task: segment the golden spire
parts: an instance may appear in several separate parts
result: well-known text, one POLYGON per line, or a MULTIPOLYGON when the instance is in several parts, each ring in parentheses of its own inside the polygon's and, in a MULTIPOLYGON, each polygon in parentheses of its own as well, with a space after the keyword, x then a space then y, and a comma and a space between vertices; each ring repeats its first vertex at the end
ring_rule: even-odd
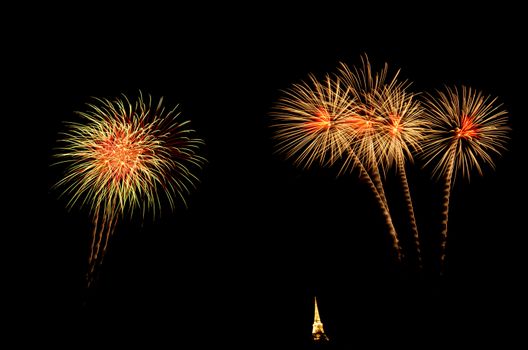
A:
POLYGON ((329 340, 327 336, 324 332, 323 325, 320 319, 320 317, 316 297, 314 297, 315 304, 314 321, 312 331, 312 339, 316 342, 325 342, 329 340))

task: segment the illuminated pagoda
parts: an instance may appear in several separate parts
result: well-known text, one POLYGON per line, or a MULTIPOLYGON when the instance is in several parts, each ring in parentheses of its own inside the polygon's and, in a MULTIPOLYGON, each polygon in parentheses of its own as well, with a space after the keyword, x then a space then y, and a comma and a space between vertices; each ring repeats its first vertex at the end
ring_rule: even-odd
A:
POLYGON ((328 337, 325 333, 323 327, 323 325, 320 318, 318 309, 317 300, 314 296, 315 304, 314 321, 312 331, 312 338, 314 342, 319 343, 324 343, 329 341, 328 337))

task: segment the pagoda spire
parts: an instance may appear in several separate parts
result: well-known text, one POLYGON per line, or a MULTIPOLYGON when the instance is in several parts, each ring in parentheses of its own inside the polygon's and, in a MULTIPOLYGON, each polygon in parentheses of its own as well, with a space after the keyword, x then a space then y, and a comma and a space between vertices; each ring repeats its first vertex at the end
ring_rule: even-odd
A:
POLYGON ((312 338, 314 342, 326 342, 330 340, 327 336, 324 332, 323 325, 320 318, 316 297, 314 297, 315 305, 314 317, 314 321, 312 329, 312 338))

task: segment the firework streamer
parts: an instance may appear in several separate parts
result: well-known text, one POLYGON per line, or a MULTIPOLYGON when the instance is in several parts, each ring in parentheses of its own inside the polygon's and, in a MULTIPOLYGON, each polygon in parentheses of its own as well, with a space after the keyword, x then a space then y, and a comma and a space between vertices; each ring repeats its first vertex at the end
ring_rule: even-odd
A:
POLYGON ((380 140, 379 143, 383 146, 378 148, 378 157, 381 161, 382 168, 386 171, 394 165, 399 176, 405 199, 416 250, 419 270, 423 268, 419 234, 410 190, 407 178, 405 166, 405 161, 413 162, 413 152, 419 151, 423 142, 428 125, 427 120, 424 116, 423 109, 414 94, 406 92, 406 86, 402 85, 398 87, 385 88, 377 99, 378 103, 377 109, 382 118, 380 122, 381 127, 378 136, 380 140))
POLYGON ((345 161, 340 173, 350 170, 349 167, 356 164, 358 158, 368 176, 361 174, 361 178, 368 182, 372 182, 376 190, 373 192, 383 213, 393 243, 393 247, 396 252, 398 260, 401 260, 402 252, 398 235, 393 223, 380 174, 379 167, 385 167, 381 157, 386 151, 387 146, 386 141, 383 137, 384 133, 384 120, 381 106, 385 105, 384 98, 392 98, 391 94, 396 91, 404 91, 408 83, 398 81, 399 70, 390 80, 388 76, 388 67, 386 63, 381 71, 374 73, 367 56, 361 56, 362 66, 351 69, 342 62, 337 75, 347 87, 350 94, 350 98, 356 101, 358 113, 353 117, 353 122, 349 123, 352 140, 351 144, 353 151, 349 153, 349 160, 345 161))
POLYGON ((358 168, 360 172, 360 178, 369 185, 379 203, 393 240, 398 260, 401 259, 398 239, 384 196, 351 146, 355 125, 364 121, 357 116, 362 113, 356 101, 352 96, 348 87, 344 87, 341 80, 337 77, 326 76, 323 83, 319 82, 314 76, 310 75, 309 81, 294 85, 291 89, 284 91, 284 95, 275 106, 272 116, 274 116, 275 138, 278 144, 278 152, 285 154, 287 158, 293 158, 294 164, 308 169, 316 162, 323 166, 333 165, 346 153, 344 169, 358 168))
POLYGON ((185 197, 199 180, 192 171, 202 167, 206 160, 197 153, 204 141, 194 137, 194 131, 190 128, 189 121, 180 120, 177 106, 169 111, 164 108, 162 98, 155 104, 150 95, 145 99, 140 91, 138 99, 133 103, 125 96, 112 100, 95 98, 95 103, 87 104, 88 111, 78 113, 84 121, 79 123, 70 122, 66 124, 66 131, 61 134, 60 144, 56 156, 59 160, 56 164, 66 165, 65 176, 54 186, 63 189, 62 195, 69 196, 68 209, 76 205, 89 207, 93 224, 88 269, 86 277, 88 286, 92 284, 97 267, 101 265, 111 237, 120 218, 139 209, 143 218, 149 210, 155 218, 157 216, 165 199, 168 203, 171 209, 175 209, 176 202, 180 199, 185 205, 185 197))
POLYGON ((433 175, 444 180, 441 237, 440 268, 442 274, 445 269, 446 248, 448 233, 448 219, 450 194, 458 172, 469 180, 470 172, 474 167, 481 176, 483 174, 481 165, 486 164, 494 168, 493 155, 499 155, 505 150, 510 128, 507 123, 507 112, 497 104, 497 98, 492 98, 463 85, 461 89, 445 87, 445 91, 437 91, 436 95, 427 95, 425 101, 426 113, 432 128, 428 132, 423 154, 427 164, 434 164, 433 175))
POLYGON ((346 171, 351 171, 351 169, 357 168, 360 173, 360 180, 364 182, 368 185, 375 197, 380 207, 387 226, 389 230, 389 233, 393 240, 393 247, 396 253, 397 260, 401 262, 402 256, 401 248, 396 230, 394 226, 384 191, 378 171, 371 176, 363 164, 360 159, 352 149, 349 149, 345 160, 339 172, 341 174, 346 171))
POLYGON ((360 180, 366 183, 372 191, 381 210, 391 237, 397 260, 401 261, 402 257, 402 253, 397 232, 394 225, 390 212, 379 172, 376 168, 369 167, 367 168, 357 154, 355 150, 351 146, 347 151, 347 155, 339 171, 339 176, 346 172, 350 172, 356 168, 360 171, 360 180))

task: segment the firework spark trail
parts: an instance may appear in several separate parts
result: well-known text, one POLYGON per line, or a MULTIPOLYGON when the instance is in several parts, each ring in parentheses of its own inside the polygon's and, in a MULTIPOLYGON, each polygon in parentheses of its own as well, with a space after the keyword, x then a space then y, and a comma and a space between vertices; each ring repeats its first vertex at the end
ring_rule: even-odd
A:
POLYGON ((481 93, 464 86, 460 89, 447 87, 444 91, 437 91, 437 96, 429 95, 424 99, 427 107, 426 111, 431 123, 431 129, 427 135, 427 142, 422 155, 427 159, 426 165, 435 162, 433 174, 438 177, 443 177, 445 181, 442 219, 440 265, 441 273, 444 273, 448 228, 449 200, 451 191, 458 171, 461 171, 463 177, 469 178, 471 168, 476 168, 477 172, 482 176, 482 162, 494 169, 493 154, 500 155, 505 148, 510 128, 507 124, 507 112, 500 109, 502 105, 496 105, 497 98, 486 97, 481 93))
POLYGON ((397 233, 392 220, 382 185, 380 186, 381 180, 379 176, 374 181, 372 177, 364 166, 359 158, 352 149, 349 149, 349 154, 342 166, 339 172, 338 176, 342 174, 346 171, 349 171, 354 168, 358 168, 360 173, 360 179, 366 183, 372 191, 380 207, 391 237, 392 238, 393 248, 396 253, 396 257, 398 261, 401 261, 402 253, 397 233), (380 187, 382 191, 380 194, 380 187))
MULTIPOLYGON (((93 277, 98 266, 102 265, 109 241, 115 230, 117 222, 117 215, 113 213, 109 213, 101 216, 103 217, 99 221, 99 214, 100 209, 95 209, 96 216, 93 220, 92 241, 89 258, 89 269, 87 273, 87 286, 90 287, 93 282, 93 277)), ((115 207, 115 203, 114 206, 110 205, 109 208, 115 207)))
POLYGON ((408 87, 402 84, 396 87, 387 88, 378 96, 378 113, 382 116, 381 129, 378 135, 381 153, 378 157, 385 172, 395 163, 396 169, 400 179, 407 207, 411 229, 417 254, 418 265, 419 269, 423 269, 419 233, 405 167, 405 160, 413 161, 413 151, 417 151, 421 150, 421 144, 424 140, 428 125, 428 121, 424 117, 423 109, 414 94, 408 93, 404 90, 408 87))
POLYGON ((380 174, 377 167, 372 169, 372 175, 369 176, 372 180, 374 184, 378 191, 374 193, 380 204, 385 202, 385 208, 382 207, 382 212, 389 228, 389 234, 391 235, 393 242, 393 247, 396 252, 398 261, 402 261, 402 250, 399 242, 399 238, 396 230, 394 226, 388 205, 383 185, 380 174))
MULTIPOLYGON (((443 273, 445 265, 446 247, 447 243, 448 223, 449 206, 450 200, 450 196, 453 180, 453 173, 455 162, 455 153, 450 149, 450 158, 446 165, 446 169, 444 186, 443 190, 442 215, 441 227, 440 260, 440 265, 441 273, 443 273)), ((454 142, 453 145, 452 150, 456 149, 456 145, 454 142)))
POLYGON ((161 207, 161 194, 168 201, 171 209, 175 209, 175 197, 179 197, 185 205, 185 196, 198 180, 192 172, 193 168, 200 168, 206 160, 196 153, 204 141, 192 137, 194 132, 189 126, 189 122, 178 120, 177 107, 167 112, 163 106, 163 97, 154 105, 151 96, 145 101, 140 91, 139 99, 133 104, 124 94, 122 99, 108 100, 95 98, 95 104, 87 104, 90 111, 77 113, 86 121, 82 123, 67 123, 67 131, 62 134, 62 145, 55 156, 61 160, 57 164, 67 165, 66 174, 55 186, 63 189, 62 195, 69 195, 68 208, 77 205, 90 207, 93 227, 87 276, 88 287, 92 283, 97 266, 101 264, 118 220, 128 212, 131 216, 135 209, 141 209, 143 218, 150 209, 155 218, 161 207))
MULTIPOLYGON (((359 161, 367 171, 368 177, 362 175, 362 178, 373 183, 376 190, 374 194, 378 201, 393 241, 393 246, 397 254, 398 260, 401 260, 401 249, 397 232, 394 226, 379 169, 381 167, 384 171, 389 166, 382 160, 390 158, 385 156, 387 148, 393 144, 384 139, 385 130, 383 108, 387 104, 386 100, 392 101, 393 95, 400 96, 400 92, 405 90, 409 83, 397 80, 399 70, 389 81, 388 76, 388 67, 386 63, 381 71, 374 73, 367 57, 362 56, 362 66, 351 69, 342 62, 336 77, 343 80, 349 89, 352 98, 357 101, 359 108, 359 113, 355 115, 354 123, 350 123, 353 141, 352 142, 353 152, 348 152, 351 157, 360 157, 359 161)), ((354 164, 358 161, 352 159, 347 164, 354 164)))
MULTIPOLYGON (((391 237, 393 242, 393 247, 396 252, 398 261, 401 261, 402 257, 402 250, 401 248, 398 234, 393 222, 385 192, 379 169, 376 163, 370 163, 370 161, 366 167, 362 161, 361 163, 363 168, 368 175, 367 179, 364 175, 362 179, 372 182, 376 190, 374 194, 379 204, 391 237)), ((368 143, 368 147, 363 147, 361 154, 370 153, 364 158, 369 159, 374 159, 375 151, 374 141, 370 140, 368 143)), ((363 137, 362 140, 369 139, 369 137, 363 137)), ((348 156, 352 156, 350 152, 348 156)))
POLYGON ((403 189, 408 212, 409 215, 411 228, 413 235, 417 256, 418 263, 418 267, 420 270, 423 269, 422 255, 420 242, 420 238, 417 224, 415 216, 414 208, 406 174, 405 166, 403 157, 399 156, 398 159, 398 171, 403 189))

